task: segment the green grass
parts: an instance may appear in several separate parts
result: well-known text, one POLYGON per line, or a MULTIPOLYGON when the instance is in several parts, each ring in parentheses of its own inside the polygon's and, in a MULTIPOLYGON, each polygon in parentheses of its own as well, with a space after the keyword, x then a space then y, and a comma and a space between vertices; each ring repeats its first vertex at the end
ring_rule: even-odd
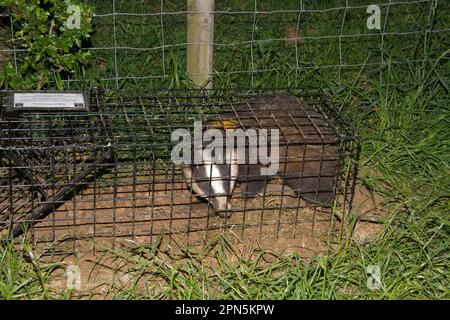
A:
POLYGON ((444 299, 448 299, 450 292, 448 284, 448 223, 437 212, 431 212, 418 219, 401 219, 393 218, 380 241, 361 247, 353 244, 325 257, 318 257, 312 261, 306 261, 296 254, 284 255, 256 251, 251 254, 239 252, 223 238, 211 240, 209 249, 195 255, 188 254, 169 259, 170 251, 160 250, 159 243, 152 246, 140 246, 128 251, 116 250, 117 257, 126 261, 132 266, 121 271, 130 274, 132 280, 128 288, 118 290, 111 288, 110 297, 118 299, 444 299), (369 290, 366 285, 367 277, 366 268, 371 265, 379 265, 381 272, 382 290, 369 290))
POLYGON ((62 266, 57 260, 51 263, 47 262, 42 262, 42 257, 32 250, 30 245, 26 241, 20 246, 20 250, 11 243, 6 243, 2 242, 0 246, 0 299, 4 300, 21 299, 47 299, 59 296, 49 285, 53 272, 62 266))
MULTIPOLYGON (((350 109, 346 111, 354 120, 362 139, 363 153, 360 183, 384 195, 389 216, 379 240, 363 245, 349 241, 339 251, 308 261, 295 254, 286 255, 255 251, 251 254, 239 252, 223 238, 211 239, 211 247, 198 254, 188 254, 181 250, 173 250, 171 259, 167 256, 168 251, 158 246, 141 246, 128 250, 117 250, 113 252, 118 260, 131 262, 132 267, 126 270, 133 282, 126 288, 110 288, 108 297, 119 299, 214 299, 446 299, 450 298, 449 268, 450 264, 449 179, 448 151, 450 146, 448 119, 449 91, 442 82, 441 68, 433 68, 431 63, 425 73, 419 68, 411 68, 411 73, 405 73, 403 86, 377 87, 372 92, 356 87, 336 88, 336 101, 350 109), (366 285, 367 279, 366 267, 377 264, 381 270, 382 290, 369 290, 366 285), (361 110, 360 100, 365 101, 365 109, 361 110)), ((31 263, 7 247, 1 249, 0 294, 2 298, 62 298, 70 296, 50 291, 46 285, 57 266, 44 263, 31 263)))
MULTIPOLYGON (((360 245, 349 240, 339 251, 309 261, 299 256, 256 251, 251 254, 239 252, 223 238, 211 239, 211 246, 200 253, 188 255, 179 250, 181 260, 167 258, 167 251, 158 246, 141 246, 125 251, 116 250, 113 254, 120 260, 133 262, 129 270, 133 285, 124 289, 110 288, 109 297, 120 299, 152 298, 225 299, 450 299, 450 218, 450 137, 449 124, 450 86, 449 43, 448 32, 435 33, 425 39, 424 34, 433 28, 437 30, 449 28, 448 2, 439 0, 432 26, 427 25, 428 3, 392 7, 386 30, 405 32, 423 29, 423 34, 386 36, 384 46, 380 49, 380 37, 361 37, 345 39, 342 44, 343 62, 358 65, 351 68, 321 68, 321 66, 340 64, 338 43, 326 40, 307 40, 296 49, 282 41, 263 41, 281 37, 287 25, 297 22, 297 15, 280 14, 272 20, 268 17, 259 17, 256 42, 252 47, 249 43, 216 48, 215 83, 216 88, 231 86, 282 87, 307 84, 323 87, 357 129, 362 145, 360 184, 383 195, 389 216, 378 241, 360 245), (366 268, 369 264, 381 267, 382 290, 368 290, 366 268), (251 51, 255 70, 265 68, 273 71, 251 73, 251 51), (386 65, 381 68, 370 63, 378 62, 382 54, 386 65)), ((55 293, 46 285, 59 265, 46 263, 38 255, 31 263, 24 255, 15 253, 10 246, 0 246, 0 299, 68 297, 63 293, 55 293)), ((120 80, 119 87, 162 87, 179 88, 192 85, 185 73, 185 46, 170 46, 164 49, 165 77, 143 80, 120 80)), ((142 30, 148 19, 130 17, 118 21, 117 38, 121 45, 153 47, 162 45, 159 20, 153 16, 153 28, 142 30)), ((160 76, 162 72, 163 49, 140 53, 118 50, 119 76, 150 75, 160 76)), ((254 15, 235 16, 224 15, 217 29, 216 43, 250 41, 254 15)), ((303 35, 335 35, 341 29, 328 21, 341 21, 338 13, 304 16, 301 31, 303 35)), ((84 85, 96 84, 103 78, 115 77, 114 53, 103 51, 95 54, 97 60, 85 77, 84 85)), ((181 26, 185 21, 181 15, 164 16, 164 44, 178 44, 185 42, 185 34, 181 26)), ((92 39, 92 46, 112 46, 111 17, 97 18, 96 32, 92 39)), ((119 2, 117 12, 158 12, 160 7, 143 1, 119 2)), ((366 11, 350 10, 344 34, 361 33, 358 23, 366 11)), ((218 10, 254 10, 246 1, 222 1, 218 10)), ((96 1, 98 13, 110 12, 109 1, 96 1)), ((184 10, 175 2, 167 2, 166 11, 184 10)), ((267 1, 260 5, 275 9, 278 2, 267 1)), ((326 6, 341 6, 343 1, 331 1, 326 6)), ((114 81, 101 82, 106 87, 115 88, 114 81)), ((368 1, 351 1, 352 5, 366 4, 368 1)), ((294 1, 285 3, 286 8, 294 5, 294 1)), ((308 9, 314 5, 306 0, 308 9)), ((326 4, 317 2, 317 8, 326 4)))

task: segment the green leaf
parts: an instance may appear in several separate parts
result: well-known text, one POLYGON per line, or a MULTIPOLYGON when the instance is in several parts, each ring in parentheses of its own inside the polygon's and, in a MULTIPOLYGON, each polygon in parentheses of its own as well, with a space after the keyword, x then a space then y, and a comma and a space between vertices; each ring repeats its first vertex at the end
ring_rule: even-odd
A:
POLYGON ((27 50, 18 60, 17 71, 9 64, 5 64, 0 73, 0 88, 21 89, 44 87, 49 86, 49 82, 52 78, 58 88, 62 88, 63 84, 62 79, 65 73, 73 74, 80 70, 90 63, 92 55, 88 52, 81 52, 82 39, 87 39, 92 31, 92 18, 94 11, 94 6, 74 0, 59 1, 55 0, 3 0, 0 7, 15 6, 11 13, 16 37, 16 45, 27 50), (64 29, 64 25, 68 17, 67 7, 71 5, 79 5, 81 9, 83 22, 81 30, 64 29))

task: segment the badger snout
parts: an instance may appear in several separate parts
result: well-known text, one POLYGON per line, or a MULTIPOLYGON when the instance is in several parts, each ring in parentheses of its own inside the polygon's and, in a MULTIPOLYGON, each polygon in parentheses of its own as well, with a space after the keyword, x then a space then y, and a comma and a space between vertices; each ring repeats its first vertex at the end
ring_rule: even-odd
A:
POLYGON ((231 209, 232 205, 231 204, 230 197, 228 196, 212 196, 210 199, 211 204, 214 210, 214 213, 218 215, 223 218, 227 218, 231 217, 232 214, 231 209))

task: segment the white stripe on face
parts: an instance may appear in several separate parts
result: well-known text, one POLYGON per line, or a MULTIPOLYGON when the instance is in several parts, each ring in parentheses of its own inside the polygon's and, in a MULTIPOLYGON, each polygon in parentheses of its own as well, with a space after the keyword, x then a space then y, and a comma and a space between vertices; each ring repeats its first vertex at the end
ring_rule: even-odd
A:
POLYGON ((225 194, 226 192, 224 186, 224 180, 219 178, 221 178, 221 174, 220 170, 218 166, 214 164, 207 164, 209 165, 205 165, 206 175, 206 177, 210 178, 211 186, 211 194, 225 194))
POLYGON ((228 181, 228 175, 224 169, 226 168, 224 164, 218 165, 212 163, 211 159, 209 158, 204 160, 206 177, 208 177, 210 182, 209 195, 215 199, 216 205, 216 209, 222 210, 229 209, 228 201, 228 197, 226 187, 228 187, 228 183, 230 183, 230 190, 232 190, 231 181, 228 181), (227 176, 227 178, 224 177, 227 176))

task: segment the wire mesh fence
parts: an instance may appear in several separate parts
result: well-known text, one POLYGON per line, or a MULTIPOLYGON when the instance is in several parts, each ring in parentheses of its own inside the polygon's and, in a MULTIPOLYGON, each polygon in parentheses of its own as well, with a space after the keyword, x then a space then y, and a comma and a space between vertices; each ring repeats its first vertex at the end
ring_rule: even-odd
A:
MULTIPOLYGON (((344 220, 351 207, 357 168, 358 144, 353 131, 320 89, 298 89, 287 90, 243 91, 223 90, 208 92, 197 90, 169 91, 132 91, 106 92, 95 90, 89 94, 89 109, 75 111, 15 110, 10 107, 10 93, 3 93, 0 141, 0 225, 2 236, 26 234, 37 245, 60 243, 56 248, 67 250, 88 250, 125 241, 150 243, 162 235, 189 244, 200 244, 212 234, 231 233, 241 239, 257 239, 296 238, 311 234, 318 239, 340 239, 340 219, 344 220), (233 122, 233 129, 275 129, 279 131, 278 165, 272 175, 261 175, 261 166, 248 161, 219 164, 208 162, 181 164, 174 163, 172 153, 177 142, 171 136, 180 128, 194 138, 197 120, 202 122, 201 134, 212 127, 219 133, 225 132, 233 122)), ((246 137, 244 150, 247 155, 254 149, 250 137, 246 137)))
MULTIPOLYGON (((408 68, 412 64, 422 64, 437 61, 449 46, 449 2, 444 0, 425 0, 403 1, 390 0, 370 1, 363 0, 357 1, 342 0, 326 1, 291 0, 286 1, 229 0, 216 2, 214 13, 215 24, 214 41, 215 59, 214 66, 216 87, 227 86, 234 84, 256 86, 264 84, 283 85, 287 75, 307 83, 313 82, 319 72, 332 73, 339 83, 353 78, 355 74, 364 74, 366 79, 372 79, 382 84, 386 84, 385 73, 397 68, 408 68)), ((100 81, 113 89, 137 85, 178 85, 180 75, 186 68, 186 24, 188 12, 185 1, 143 1, 91 0, 97 10, 93 21, 95 30, 89 43, 84 44, 84 50, 93 50, 94 62, 85 75, 65 80, 70 87, 77 87, 80 83, 100 81)), ((17 66, 26 49, 20 47, 20 40, 15 34, 12 19, 5 13, 2 18, 4 29, 1 37, 8 40, 0 49, 17 66)))

